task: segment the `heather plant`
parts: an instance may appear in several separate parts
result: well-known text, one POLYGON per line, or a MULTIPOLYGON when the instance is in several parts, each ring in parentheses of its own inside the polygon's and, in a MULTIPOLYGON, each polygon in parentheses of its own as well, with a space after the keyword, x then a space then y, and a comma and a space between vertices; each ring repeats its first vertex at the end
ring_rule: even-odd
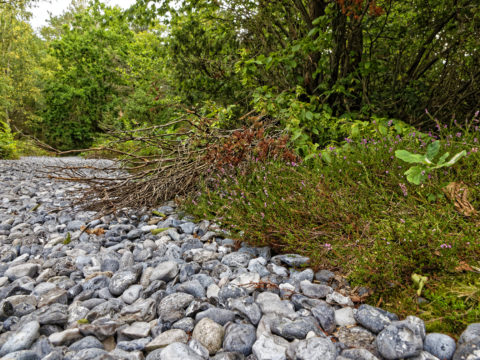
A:
POLYGON ((437 132, 411 131, 403 135, 397 134, 394 129, 388 128, 386 137, 375 131, 368 137, 357 139, 348 138, 342 143, 333 144, 320 152, 311 161, 252 161, 250 167, 205 177, 200 191, 183 203, 187 211, 203 218, 214 218, 228 228, 239 241, 247 241, 255 245, 270 245, 276 252, 300 252, 310 256, 315 267, 337 270, 345 274, 353 285, 367 285, 375 291, 369 302, 376 305, 380 300, 383 306, 404 314, 416 313, 426 320, 429 330, 455 333, 480 315, 480 305, 473 300, 456 298, 451 291, 458 286, 466 286, 475 274, 464 270, 463 263, 477 268, 480 251, 477 221, 460 213, 448 197, 440 195, 444 186, 452 181, 462 181, 470 190, 470 200, 473 207, 480 210, 480 174, 475 170, 480 164, 477 148, 479 130, 474 124, 468 129, 459 127, 453 123, 437 132), (414 185, 407 179, 405 162, 395 156, 396 151, 405 150, 413 154, 432 153, 432 143, 438 154, 466 152, 459 166, 442 167, 426 174, 422 187, 414 185), (421 295, 427 300, 419 307, 417 302, 419 283, 412 280, 412 274, 429 278, 423 284, 421 295), (445 310, 449 305, 454 311, 445 316, 445 310))

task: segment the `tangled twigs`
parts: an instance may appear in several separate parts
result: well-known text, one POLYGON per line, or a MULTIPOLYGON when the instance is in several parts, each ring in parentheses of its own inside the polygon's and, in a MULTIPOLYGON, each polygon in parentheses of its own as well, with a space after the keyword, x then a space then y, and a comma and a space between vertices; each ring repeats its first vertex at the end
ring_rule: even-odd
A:
MULTIPOLYGON (((190 117, 181 118, 167 124, 129 131, 116 131, 111 134, 113 140, 104 146, 86 150, 98 157, 112 156, 116 159, 108 166, 103 162, 94 162, 76 167, 58 167, 51 170, 55 179, 82 182, 89 185, 81 201, 86 208, 106 214, 118 211, 125 208, 150 208, 164 202, 187 194, 196 189, 202 177, 211 176, 218 172, 223 173, 235 170, 252 160, 265 160, 269 158, 280 158, 286 161, 294 161, 297 157, 287 149, 287 137, 269 130, 265 124, 256 122, 249 128, 230 130, 219 129, 211 125, 215 119, 202 118, 195 114, 190 117)), ((75 151, 57 152, 61 155, 74 153, 75 151)))

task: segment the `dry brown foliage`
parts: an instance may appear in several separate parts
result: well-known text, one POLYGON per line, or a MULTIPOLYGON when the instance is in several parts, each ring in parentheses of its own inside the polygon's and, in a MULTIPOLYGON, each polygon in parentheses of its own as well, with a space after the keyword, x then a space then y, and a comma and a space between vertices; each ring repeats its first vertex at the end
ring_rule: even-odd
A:
POLYGON ((63 155, 86 150, 96 158, 115 157, 113 167, 103 164, 74 167, 56 167, 51 176, 57 179, 85 183, 89 185, 80 202, 88 209, 98 211, 103 214, 114 213, 126 208, 150 208, 179 196, 185 196, 197 188, 201 179, 206 176, 212 176, 219 172, 223 174, 236 170, 252 161, 264 161, 268 159, 276 159, 284 161, 296 161, 296 156, 287 148, 288 137, 281 133, 272 131, 260 116, 249 116, 251 125, 242 129, 230 130, 219 129, 212 126, 214 119, 204 118, 191 111, 189 115, 166 124, 130 131, 112 133, 115 140, 102 147, 57 153, 63 155), (177 127, 175 132, 165 131, 173 126, 177 127), (149 149, 148 155, 144 155, 145 149, 149 149))

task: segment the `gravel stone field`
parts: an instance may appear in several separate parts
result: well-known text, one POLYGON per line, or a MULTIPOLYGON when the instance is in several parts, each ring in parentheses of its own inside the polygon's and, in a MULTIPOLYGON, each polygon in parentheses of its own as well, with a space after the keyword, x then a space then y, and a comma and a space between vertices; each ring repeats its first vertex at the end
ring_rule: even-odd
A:
MULTIPOLYGON (((272 255, 268 247, 257 248, 235 243, 218 225, 205 221, 195 222, 178 211, 171 203, 150 211, 125 210, 123 215, 100 217, 94 212, 83 211, 71 203, 82 194, 82 184, 55 181, 47 177, 52 165, 78 166, 92 160, 73 158, 23 158, 15 161, 0 161, 0 358, 30 360, 144 359, 151 360, 373 360, 377 359, 454 360, 480 360, 480 323, 469 325, 457 342, 446 334, 426 333, 424 322, 413 315, 401 320, 395 314, 367 305, 353 305, 348 284, 344 279, 327 270, 315 272, 308 267, 309 259, 296 254, 272 255)), ((102 161, 108 167, 112 162, 102 161)))

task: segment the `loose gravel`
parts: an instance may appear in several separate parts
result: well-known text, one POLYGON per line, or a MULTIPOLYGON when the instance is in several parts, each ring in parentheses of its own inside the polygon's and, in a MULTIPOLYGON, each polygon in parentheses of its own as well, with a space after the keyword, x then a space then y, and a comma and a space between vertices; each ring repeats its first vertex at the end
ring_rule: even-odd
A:
POLYGON ((450 336, 435 333, 427 334, 422 320, 412 315, 401 321, 395 314, 367 305, 355 306, 350 297, 350 288, 343 278, 325 270, 316 273, 308 267, 309 259, 296 254, 272 255, 268 247, 256 248, 244 243, 238 246, 218 225, 205 221, 195 222, 168 203, 154 211, 125 210, 122 215, 102 217, 74 206, 72 200, 81 195, 83 184, 58 182, 48 178, 49 166, 61 164, 75 166, 98 160, 38 158, 24 158, 17 161, 0 161, 0 359, 58 359, 81 360, 93 359, 202 360, 339 360, 412 359, 416 360, 453 359, 480 359, 480 324, 470 324, 457 343, 450 336))

